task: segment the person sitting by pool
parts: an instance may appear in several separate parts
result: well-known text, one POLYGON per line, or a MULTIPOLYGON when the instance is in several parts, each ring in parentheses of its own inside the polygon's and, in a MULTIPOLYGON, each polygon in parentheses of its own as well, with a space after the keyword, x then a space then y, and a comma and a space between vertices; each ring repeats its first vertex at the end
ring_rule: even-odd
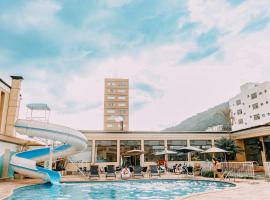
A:
POLYGON ((126 165, 125 167, 121 172, 121 178, 123 179, 127 179, 131 177, 131 173, 128 167, 126 165))

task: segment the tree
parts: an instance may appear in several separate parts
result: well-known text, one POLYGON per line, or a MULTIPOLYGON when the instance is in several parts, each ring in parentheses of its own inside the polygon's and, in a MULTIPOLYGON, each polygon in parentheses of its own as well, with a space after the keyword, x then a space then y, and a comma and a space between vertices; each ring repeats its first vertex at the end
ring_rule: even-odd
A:
POLYGON ((229 107, 225 107, 221 109, 216 112, 216 115, 222 117, 225 122, 224 130, 227 131, 231 131, 232 123, 231 111, 229 107))
POLYGON ((237 145, 235 141, 230 138, 222 137, 222 138, 216 141, 216 147, 223 149, 229 152, 225 154, 227 155, 227 160, 234 160, 236 153, 237 153, 241 152, 241 148, 237 145))

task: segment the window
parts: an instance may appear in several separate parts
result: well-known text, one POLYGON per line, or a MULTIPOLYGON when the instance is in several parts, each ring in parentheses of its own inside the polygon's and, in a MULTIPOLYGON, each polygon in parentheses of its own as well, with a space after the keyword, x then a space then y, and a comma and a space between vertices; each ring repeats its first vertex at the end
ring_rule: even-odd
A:
POLYGON ((261 106, 263 106, 263 103, 261 103, 261 106))
POLYGON ((122 157, 122 167, 127 165, 128 166, 132 166, 139 165, 140 163, 140 157, 139 155, 135 156, 129 156, 126 153, 131 150, 140 150, 141 148, 141 141, 139 140, 121 140, 120 143, 120 155, 124 155, 122 157), (125 156, 126 154, 127 156, 125 156))
POLYGON ((144 159, 145 157, 145 162, 154 162, 158 160, 162 160, 164 159, 164 155, 155 155, 155 152, 158 152, 164 150, 164 140, 145 140, 144 143, 144 148, 145 154, 144 159))
POLYGON ((124 96, 119 96, 118 99, 121 100, 125 100, 127 98, 124 96))
POLYGON ((265 114, 262 114, 262 117, 265 117, 265 114))
POLYGON ((254 110, 259 108, 258 103, 256 103, 252 105, 253 109, 254 110))
POLYGON ((254 120, 259 120, 260 118, 260 114, 256 114, 255 116, 254 114, 254 120))
POLYGON ((111 114, 116 112, 114 111, 116 110, 107 110, 107 113, 111 114))
POLYGON ((122 107, 126 106, 126 103, 118 103, 118 106, 122 107))
POLYGON ((259 92, 259 95, 262 95, 262 92, 259 92))
POLYGON ((266 104, 268 104, 268 101, 266 101, 266 104))
POLYGON ((241 100, 237 100, 236 103, 236 105, 240 105, 241 104, 241 100))
POLYGON ((251 95, 247 95, 247 98, 251 97, 249 96, 251 95))
POLYGON ((119 114, 125 114, 126 112, 126 110, 118 110, 119 114))
POLYGON ((243 119, 239 119, 238 122, 238 124, 243 124, 243 119))
POLYGON ((96 158, 96 162, 116 162, 117 160, 117 141, 115 140, 96 140, 95 143, 96 149, 95 147, 96 158))
POLYGON ((112 100, 116 98, 113 96, 107 96, 107 99, 112 100))
POLYGON ((265 93, 267 93, 267 90, 264 90, 265 93))
POLYGON ((251 94, 251 99, 253 99, 257 98, 257 93, 256 92, 251 94))
POLYGON ((238 109, 240 110, 237 110, 237 114, 240 115, 242 114, 242 109, 238 109))
POLYGON ((249 109, 251 107, 249 104, 249 109))
POLYGON ((113 124, 107 124, 108 129, 109 128, 112 128, 113 126, 113 124))
POLYGON ((127 90, 119 89, 118 92, 121 93, 125 93, 126 91, 127 90))
MULTIPOLYGON (((167 143, 168 150, 175 151, 183 147, 186 147, 187 145, 187 140, 168 140, 167 143)), ((187 158, 187 154, 180 155, 174 154, 169 154, 168 156, 168 160, 171 161, 187 161, 188 157, 187 158)))

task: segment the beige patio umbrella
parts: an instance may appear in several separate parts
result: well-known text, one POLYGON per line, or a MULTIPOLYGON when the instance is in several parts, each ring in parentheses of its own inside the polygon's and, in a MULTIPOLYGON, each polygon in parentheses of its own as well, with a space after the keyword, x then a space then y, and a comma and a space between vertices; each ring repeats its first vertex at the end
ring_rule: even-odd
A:
POLYGON ((226 153, 227 153, 229 152, 225 150, 220 148, 214 147, 212 147, 200 153, 206 153, 204 154, 208 153, 212 154, 212 157, 214 157, 214 154, 217 153, 224 153, 225 155, 225 161, 226 159, 226 153))
MULTIPOLYGON (((137 149, 133 149, 135 150, 130 150, 125 152, 125 153, 122 154, 120 164, 121 166, 123 161, 122 156, 138 156, 146 153, 147 152, 137 149)), ((135 166, 136 164, 136 158, 135 160, 135 166)))
POLYGON ((131 150, 127 151, 121 155, 128 156, 134 156, 141 155, 147 153, 145 151, 134 149, 136 150, 131 150))

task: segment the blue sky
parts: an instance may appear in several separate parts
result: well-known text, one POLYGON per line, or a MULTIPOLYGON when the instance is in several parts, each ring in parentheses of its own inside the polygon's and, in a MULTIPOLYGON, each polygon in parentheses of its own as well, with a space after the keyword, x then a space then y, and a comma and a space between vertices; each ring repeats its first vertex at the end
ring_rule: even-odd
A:
MULTIPOLYGON (((121 77, 130 79, 130 128, 138 130, 159 130, 175 124, 190 116, 231 98, 239 91, 239 85, 249 81, 268 81, 270 44, 269 38, 270 30, 270 2, 266 0, 189 0, 172 0, 168 1, 158 0, 109 0, 89 1, 69 0, 47 1, 31 0, 27 1, 13 0, 1 0, 0 6, 0 76, 8 81, 11 74, 22 75, 25 79, 23 85, 23 105, 32 102, 46 102, 53 108, 52 120, 59 123, 72 124, 75 128, 88 129, 102 129, 103 111, 103 78, 108 77, 121 77), (92 119, 95 123, 89 124, 92 119)), ((22 107, 21 116, 25 111, 22 107)))

